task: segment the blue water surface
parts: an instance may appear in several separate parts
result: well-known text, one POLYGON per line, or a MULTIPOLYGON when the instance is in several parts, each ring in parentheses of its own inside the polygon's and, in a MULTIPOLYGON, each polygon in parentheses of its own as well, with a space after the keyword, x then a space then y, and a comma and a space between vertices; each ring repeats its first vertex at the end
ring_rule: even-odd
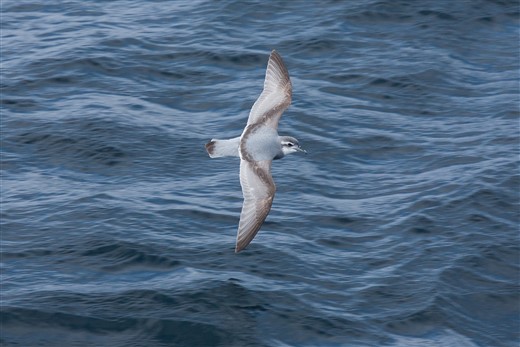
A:
POLYGON ((520 325, 519 202, 519 1, 492 0, 456 1, 367 0, 355 1, 155 1, 2 0, 1 65, 1 346, 455 346, 518 346, 520 325), (261 91, 268 55, 275 48, 285 60, 293 83, 293 103, 281 119, 279 133, 297 137, 309 155, 292 155, 272 164, 277 191, 271 213, 254 241, 243 253, 233 253, 242 198, 237 158, 209 159, 203 146, 209 139, 239 136, 245 124, 250 108, 261 91))

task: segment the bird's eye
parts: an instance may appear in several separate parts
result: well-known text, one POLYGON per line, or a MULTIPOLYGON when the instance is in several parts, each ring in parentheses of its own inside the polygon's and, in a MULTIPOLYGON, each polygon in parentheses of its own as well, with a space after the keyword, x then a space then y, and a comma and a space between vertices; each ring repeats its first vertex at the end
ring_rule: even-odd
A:
POLYGON ((291 147, 295 144, 289 142, 288 144, 287 142, 287 146, 291 147))

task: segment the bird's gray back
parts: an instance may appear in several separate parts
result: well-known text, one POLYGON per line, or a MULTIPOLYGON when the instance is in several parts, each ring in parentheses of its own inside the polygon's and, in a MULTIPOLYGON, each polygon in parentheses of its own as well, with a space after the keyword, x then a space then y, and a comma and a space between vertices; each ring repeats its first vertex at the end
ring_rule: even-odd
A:
POLYGON ((281 147, 277 131, 271 127, 258 123, 247 126, 241 138, 240 144, 241 150, 241 155, 243 159, 251 161, 256 161, 271 160, 278 156, 281 151, 281 147))

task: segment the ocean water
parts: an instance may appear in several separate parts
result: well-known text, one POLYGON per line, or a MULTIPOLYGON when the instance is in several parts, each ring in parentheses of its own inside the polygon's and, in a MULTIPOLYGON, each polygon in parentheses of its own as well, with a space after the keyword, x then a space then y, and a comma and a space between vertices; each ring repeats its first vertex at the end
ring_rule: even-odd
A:
POLYGON ((1 67, 1 346, 307 346, 326 347, 347 346, 518 346, 520 338, 519 139, 519 2, 500 0, 445 1, 379 0, 346 1, 78 1, 2 0, 1 67), (272 164, 277 191, 271 213, 256 238, 244 252, 233 253, 242 198, 236 158, 209 159, 203 146, 209 139, 239 136, 250 108, 261 91, 267 59, 272 48, 283 56, 293 83, 293 102, 280 121, 279 133, 297 137, 309 155, 292 155, 272 164))

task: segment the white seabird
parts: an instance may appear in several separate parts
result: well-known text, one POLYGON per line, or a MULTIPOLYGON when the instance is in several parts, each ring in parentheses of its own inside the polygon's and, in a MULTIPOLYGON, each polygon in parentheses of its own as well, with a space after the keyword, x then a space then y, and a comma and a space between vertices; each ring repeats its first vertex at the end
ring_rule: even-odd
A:
POLYGON ((280 159, 288 154, 296 152, 306 152, 301 148, 297 139, 289 136, 279 136, 277 130, 279 120, 284 112, 291 103, 292 87, 288 72, 280 55, 274 49, 270 56, 266 72, 263 91, 252 107, 246 126, 240 137, 224 140, 213 139, 205 145, 208 153, 211 158, 227 156, 240 156, 240 181, 244 198, 237 235, 235 253, 243 250, 254 238, 267 216, 271 208, 276 188, 271 173, 272 159, 280 159))

